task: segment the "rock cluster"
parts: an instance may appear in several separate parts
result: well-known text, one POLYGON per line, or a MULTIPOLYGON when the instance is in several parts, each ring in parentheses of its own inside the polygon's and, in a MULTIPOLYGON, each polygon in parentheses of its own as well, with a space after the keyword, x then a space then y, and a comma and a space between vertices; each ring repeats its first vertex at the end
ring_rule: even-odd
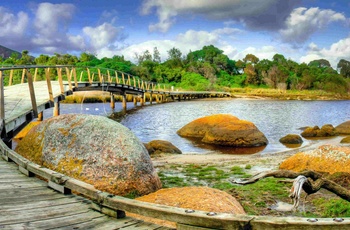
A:
POLYGON ((75 114, 67 114, 45 120, 40 124, 31 129, 18 145, 16 149, 17 152, 30 160, 38 164, 77 179, 84 181, 93 185, 98 189, 119 195, 125 195, 130 193, 145 194, 156 191, 161 188, 161 182, 154 168, 149 155, 145 147, 131 131, 122 125, 106 117, 89 115, 75 114))
POLYGON ((321 172, 327 172, 332 174, 338 172, 345 172, 350 173, 350 147, 339 146, 333 145, 324 145, 312 150, 304 152, 300 152, 288 158, 280 164, 280 169, 290 170, 298 172, 305 170, 311 170, 321 172))
POLYGON ((217 145, 237 147, 252 147, 263 146, 267 145, 268 141, 264 134, 251 122, 245 120, 241 120, 236 117, 229 114, 217 114, 213 115, 204 117, 195 120, 186 125, 177 131, 177 134, 183 137, 190 137, 201 138, 201 141, 205 143, 217 145))
POLYGON ((338 134, 334 127, 330 124, 325 124, 327 125, 323 125, 320 129, 318 126, 311 127, 307 127, 301 134, 302 137, 327 137, 334 136, 338 135, 338 134))

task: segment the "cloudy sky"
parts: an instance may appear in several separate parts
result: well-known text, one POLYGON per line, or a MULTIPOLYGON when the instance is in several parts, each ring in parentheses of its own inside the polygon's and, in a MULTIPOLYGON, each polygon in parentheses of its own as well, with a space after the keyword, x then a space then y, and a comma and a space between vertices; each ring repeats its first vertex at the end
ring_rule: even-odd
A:
POLYGON ((253 53, 261 59, 266 58, 271 59, 274 54, 278 53, 298 62, 308 62, 315 59, 326 58, 334 67, 341 58, 350 60, 350 0, 69 0, 50 0, 46 1, 30 0, 0 0, 0 45, 19 51, 28 50, 31 55, 61 53, 69 53, 79 56, 81 52, 89 52, 95 54, 100 58, 116 55, 124 55, 127 60, 134 60, 135 53, 141 53, 147 49, 152 52, 156 46, 162 55, 162 61, 166 60, 168 50, 174 47, 178 48, 185 54, 211 44, 223 50, 225 54, 234 60, 242 59, 247 53, 253 53))

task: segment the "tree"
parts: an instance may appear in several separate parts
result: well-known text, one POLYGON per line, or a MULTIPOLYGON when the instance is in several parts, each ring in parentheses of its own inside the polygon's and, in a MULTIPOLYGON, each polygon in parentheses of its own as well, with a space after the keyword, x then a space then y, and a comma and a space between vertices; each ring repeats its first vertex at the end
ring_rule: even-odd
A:
POLYGON ((328 60, 324 59, 317 59, 319 60, 314 60, 310 62, 309 62, 308 66, 313 67, 322 68, 331 67, 331 66, 328 60))
POLYGON ((91 61, 94 59, 96 59, 96 56, 90 53, 84 52, 80 54, 80 59, 78 59, 82 62, 86 62, 91 61))
POLYGON ((245 64, 242 60, 238 60, 235 64, 235 66, 240 74, 241 72, 242 74, 242 72, 246 65, 245 64))
POLYGON ((153 62, 160 63, 161 63, 161 58, 160 53, 157 48, 158 47, 154 47, 153 54, 153 62))
POLYGON ((248 63, 244 69, 244 73, 247 75, 246 80, 246 84, 259 84, 259 81, 257 77, 258 76, 256 72, 255 67, 252 65, 254 64, 248 63))
POLYGON ((23 50, 22 53, 21 58, 16 61, 16 64, 19 65, 29 65, 33 64, 33 60, 32 60, 33 58, 29 56, 29 51, 27 50, 23 50))
POLYGON ((277 65, 278 64, 282 65, 286 63, 286 58, 281 54, 275 54, 273 57, 273 63, 274 61, 277 65))
POLYGON ((268 85, 273 88, 277 89, 279 84, 282 83, 286 83, 286 80, 288 76, 288 74, 281 70, 278 66, 275 65, 271 67, 264 76, 263 81, 268 85))
POLYGON ((338 70, 339 70, 341 75, 346 78, 350 78, 350 62, 344 59, 342 59, 338 62, 337 66, 338 70))
POLYGON ((168 50, 168 59, 166 63, 170 68, 182 67, 182 55, 181 51, 177 48, 173 47, 172 49, 168 50))
POLYGON ((252 63, 254 65, 258 63, 259 62, 259 58, 252 54, 248 54, 244 57, 246 58, 243 58, 244 63, 252 63))
POLYGON ((41 54, 39 57, 35 58, 35 63, 38 65, 45 65, 47 64, 49 60, 49 56, 47 55, 41 54))

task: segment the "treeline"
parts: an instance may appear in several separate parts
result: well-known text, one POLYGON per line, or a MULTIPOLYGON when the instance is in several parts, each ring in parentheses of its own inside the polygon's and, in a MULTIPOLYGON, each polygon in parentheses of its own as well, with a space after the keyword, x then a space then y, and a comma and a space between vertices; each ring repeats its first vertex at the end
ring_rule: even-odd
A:
POLYGON ((186 55, 183 55, 180 50, 175 47, 169 50, 167 59, 163 61, 157 48, 152 51, 147 50, 142 53, 135 53, 136 64, 120 56, 98 59, 95 55, 87 53, 82 53, 79 57, 68 54, 60 54, 56 53, 52 56, 44 55, 34 58, 29 55, 28 51, 23 51, 20 57, 15 53, 8 58, 0 61, 4 65, 74 65, 83 67, 87 66, 112 69, 131 74, 139 77, 143 80, 149 81, 157 83, 167 84, 187 90, 221 90, 225 88, 252 87, 272 88, 284 90, 288 89, 305 90, 310 90, 314 89, 340 93, 348 93, 350 90, 350 61, 341 59, 337 65, 337 70, 333 69, 328 61, 324 59, 315 60, 308 63, 298 63, 286 58, 280 54, 275 54, 271 60, 265 59, 260 60, 253 54, 248 54, 241 60, 232 60, 219 49, 212 45, 204 46, 201 50, 191 51, 186 55))

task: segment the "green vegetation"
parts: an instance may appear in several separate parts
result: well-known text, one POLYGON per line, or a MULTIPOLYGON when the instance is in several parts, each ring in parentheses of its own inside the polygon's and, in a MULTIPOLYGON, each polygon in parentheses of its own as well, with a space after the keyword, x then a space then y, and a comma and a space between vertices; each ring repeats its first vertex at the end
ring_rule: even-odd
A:
MULTIPOLYGON (((255 183, 242 186, 231 183, 231 179, 236 179, 250 177, 250 170, 254 167, 251 165, 242 166, 224 164, 222 165, 196 164, 192 164, 182 165, 174 164, 165 166, 158 168, 160 177, 164 188, 191 186, 207 186, 225 191, 235 197, 241 203, 248 215, 268 215, 279 216, 284 215, 288 216, 293 215, 303 217, 350 217, 350 202, 344 200, 328 192, 322 190, 315 194, 308 196, 305 206, 306 212, 279 212, 271 208, 278 202, 292 203, 289 194, 292 183, 288 183, 281 178, 264 178, 255 183)), ((306 193, 303 192, 300 207, 303 207, 303 199, 306 193)))
MULTIPOLYGON (((113 70, 115 70, 138 77, 142 80, 163 84, 186 90, 230 90, 234 92, 242 90, 249 93, 253 89, 267 89, 279 90, 270 96, 276 96, 287 90, 296 92, 300 94, 306 90, 321 92, 328 92, 334 95, 346 95, 350 89, 350 61, 343 59, 337 64, 337 70, 333 69, 328 61, 324 59, 314 60, 309 63, 298 63, 286 58, 281 54, 275 54, 271 60, 266 59, 260 60, 253 54, 248 54, 241 60, 232 60, 213 44, 196 51, 190 51, 187 55, 183 55, 179 49, 174 47, 168 51, 168 58, 162 63, 159 50, 155 47, 152 54, 149 50, 135 54, 136 64, 120 56, 98 59, 95 55, 87 53, 81 53, 80 57, 68 54, 60 54, 56 53, 52 56, 42 55, 33 59, 25 49, 20 55, 14 53, 9 58, 2 60, 2 65, 75 65, 83 70, 85 66, 100 68, 103 74, 107 74, 107 69, 111 70, 110 74, 114 76, 113 70)), ((21 74, 14 73, 14 82, 20 82, 21 74)), ((87 80, 88 76, 86 72, 81 76, 83 80, 87 80)), ((38 73, 39 78, 44 78, 44 71, 38 73)), ((54 79, 57 75, 54 69, 51 74, 54 79)), ((260 90, 261 94, 269 91, 260 90)))

